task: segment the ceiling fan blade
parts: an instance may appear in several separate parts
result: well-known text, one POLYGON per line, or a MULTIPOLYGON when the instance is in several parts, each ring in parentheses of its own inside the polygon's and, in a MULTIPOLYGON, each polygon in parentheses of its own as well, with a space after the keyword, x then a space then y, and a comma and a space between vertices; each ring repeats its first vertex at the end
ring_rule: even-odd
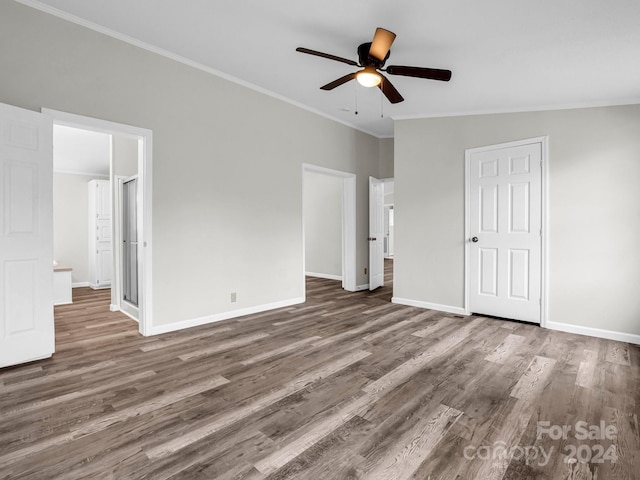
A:
POLYGON ((393 85, 385 76, 381 75, 382 81, 378 86, 389 101, 393 104, 398 103, 404 101, 403 97, 393 85))
POLYGON ((356 78, 356 73, 351 73, 320 87, 320 88, 324 90, 331 90, 351 80, 356 78))
POLYGON ((301 47, 297 47, 296 51, 303 53, 317 56, 348 64, 354 66, 358 66, 358 63, 352 60, 325 53, 305 48, 301 47))
POLYGON ((392 44, 396 38, 396 34, 383 28, 377 28, 368 54, 381 62, 384 62, 392 44))
POLYGON ((402 66, 397 66, 388 66, 385 70, 388 74, 406 76, 445 81, 449 81, 451 77, 452 73, 450 70, 435 69, 418 67, 402 66))

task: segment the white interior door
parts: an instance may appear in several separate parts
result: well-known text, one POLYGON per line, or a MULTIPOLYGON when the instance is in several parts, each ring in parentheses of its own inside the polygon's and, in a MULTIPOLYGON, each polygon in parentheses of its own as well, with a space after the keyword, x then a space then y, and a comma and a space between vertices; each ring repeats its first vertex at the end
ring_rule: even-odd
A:
POLYGON ((53 128, 51 117, 0 103, 0 353, 0 367, 22 363, 51 356, 54 351, 53 285, 52 137, 53 128))
POLYGON ((469 231, 470 235, 469 296, 469 311, 476 313, 539 323, 541 316, 541 215, 542 143, 523 145, 472 152, 469 157, 469 231))
POLYGON ((380 180, 373 177, 369 177, 369 289, 373 290, 384 285, 384 237, 385 233, 384 228, 384 183, 380 180))

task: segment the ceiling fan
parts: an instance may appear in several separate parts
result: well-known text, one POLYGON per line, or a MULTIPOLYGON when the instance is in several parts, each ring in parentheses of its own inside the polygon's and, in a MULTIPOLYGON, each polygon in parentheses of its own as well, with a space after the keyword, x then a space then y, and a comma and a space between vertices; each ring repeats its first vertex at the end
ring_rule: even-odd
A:
POLYGON ((321 87, 324 90, 331 90, 351 80, 355 79, 362 85, 366 87, 378 87, 390 102, 394 104, 405 100, 389 80, 381 72, 385 72, 389 74, 445 81, 450 81, 452 72, 447 70, 419 67, 393 65, 383 68, 390 54, 390 48, 396 37, 394 33, 383 28, 377 28, 372 42, 362 44, 357 48, 359 63, 349 59, 301 47, 295 50, 299 52, 326 58, 362 68, 356 72, 348 74, 321 87))

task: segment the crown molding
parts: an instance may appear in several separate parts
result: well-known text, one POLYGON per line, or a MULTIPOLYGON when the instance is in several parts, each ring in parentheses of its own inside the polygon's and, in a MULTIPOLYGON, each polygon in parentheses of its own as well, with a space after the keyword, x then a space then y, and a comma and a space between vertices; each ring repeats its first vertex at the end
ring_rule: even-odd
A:
POLYGON ((535 107, 529 107, 498 109, 484 109, 444 113, 437 113, 393 116, 391 118, 395 121, 409 120, 469 116, 518 113, 578 109, 635 105, 640 104, 640 98, 634 98, 617 101, 600 101, 566 104, 537 106, 535 107))
POLYGON ((387 138, 325 113, 282 95, 200 63, 116 31, 42 3, 36 0, 13 0, 16 2, 78 25, 121 41, 196 69, 276 99, 348 127, 377 138, 387 138))

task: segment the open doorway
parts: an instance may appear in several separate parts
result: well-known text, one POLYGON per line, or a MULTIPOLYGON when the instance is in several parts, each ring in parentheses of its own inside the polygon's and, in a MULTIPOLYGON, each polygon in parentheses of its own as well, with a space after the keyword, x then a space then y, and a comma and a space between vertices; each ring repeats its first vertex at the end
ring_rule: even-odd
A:
POLYGON ((369 290, 378 292, 380 298, 392 298, 393 282, 394 222, 394 178, 379 179, 369 176, 369 290))
MULTIPOLYGON (((101 255, 100 281, 94 282, 95 272, 85 282, 77 282, 75 286, 85 286, 84 283, 93 288, 109 288, 111 292, 111 310, 122 312, 139 322, 139 331, 144 335, 151 334, 151 188, 150 180, 151 166, 151 131, 130 126, 56 111, 43 109, 43 113, 53 117, 54 129, 74 129, 96 138, 100 138, 108 147, 106 175, 89 180, 97 184, 96 192, 102 190, 97 201, 102 206, 101 213, 89 213, 89 190, 85 190, 84 202, 79 198, 77 202, 87 204, 87 235, 102 240, 102 246, 110 244, 109 261, 105 261, 106 255, 101 255), (97 217, 103 222, 102 228, 94 221, 97 217), (107 210, 110 215, 109 222, 104 221, 107 210), (107 268, 107 262, 112 268, 107 268)), ((92 253, 100 252, 88 242, 87 264, 91 263, 92 253)), ((81 264, 79 259, 73 263, 81 264)))
POLYGON ((112 251, 110 197, 110 174, 111 138, 109 134, 53 124, 53 211, 54 293, 54 305, 71 303, 71 289, 85 287, 96 289, 107 289, 111 287, 112 251), (66 285, 59 279, 66 278, 66 285), (69 272, 64 278, 62 272, 69 272))
POLYGON ((305 246, 305 275, 308 276, 343 281, 343 254, 342 250, 343 240, 342 208, 343 194, 343 180, 339 177, 311 171, 306 171, 304 178, 305 246))
POLYGON ((355 174, 304 164, 303 169, 303 270, 302 282, 304 286, 306 275, 337 280, 340 280, 344 289, 350 291, 356 291, 355 204, 355 174))
POLYGON ((369 249, 369 290, 372 291, 384 286, 384 185, 383 181, 372 176, 369 176, 369 235, 368 239, 369 249))

